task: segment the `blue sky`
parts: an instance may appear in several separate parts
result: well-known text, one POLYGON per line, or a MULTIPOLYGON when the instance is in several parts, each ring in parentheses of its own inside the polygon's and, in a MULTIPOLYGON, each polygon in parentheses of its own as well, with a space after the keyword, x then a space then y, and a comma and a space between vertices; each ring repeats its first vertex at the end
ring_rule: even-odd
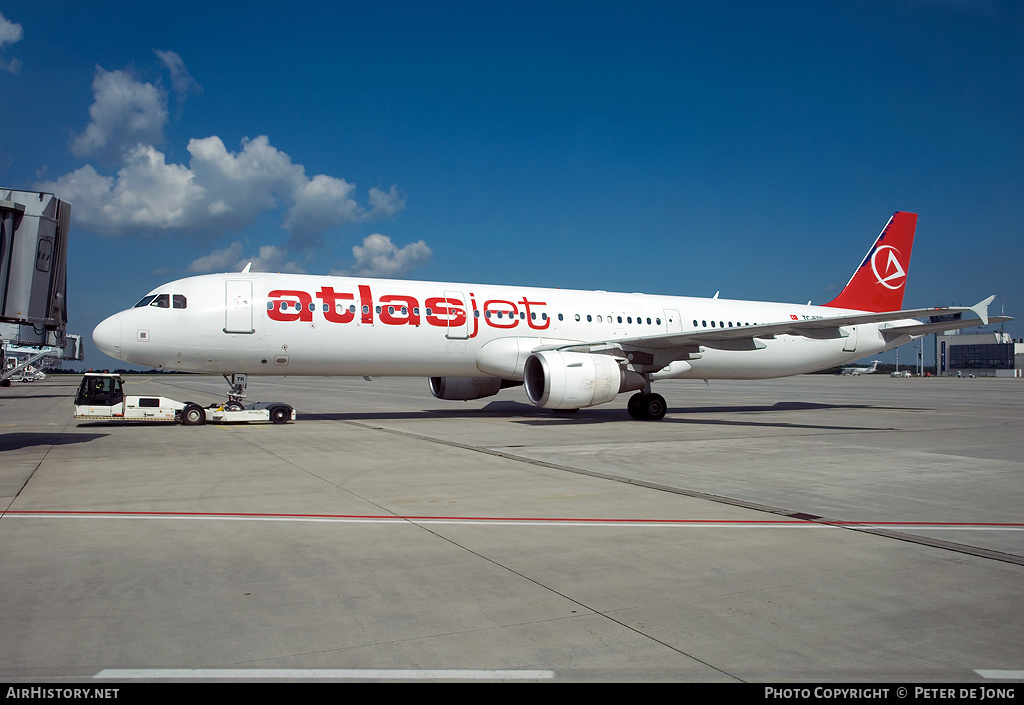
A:
MULTIPOLYGON (((905 306, 972 304, 994 293, 1009 315, 1024 317, 1024 5, 992 0, 913 0, 764 3, 375 2, 355 3, 158 3, 100 2, 0 3, 0 126, 0 186, 50 190, 73 202, 69 270, 70 331, 89 335, 95 324, 164 282, 199 272, 232 270, 252 260, 256 269, 527 285, 821 303, 837 294, 893 210, 920 213, 905 306)), ((87 365, 113 365, 88 343, 87 365)), ((1006 327, 1017 338, 1024 330, 1016 320, 1006 327)))

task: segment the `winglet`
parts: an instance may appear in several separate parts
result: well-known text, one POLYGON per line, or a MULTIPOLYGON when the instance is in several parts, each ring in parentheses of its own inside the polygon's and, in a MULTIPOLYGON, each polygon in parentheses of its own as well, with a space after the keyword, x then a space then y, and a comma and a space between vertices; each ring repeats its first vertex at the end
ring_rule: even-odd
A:
POLYGON ((982 321, 981 325, 987 325, 989 322, 988 307, 996 297, 993 295, 982 301, 969 309, 982 321))
POLYGON ((891 217, 864 259, 840 294, 824 306, 874 312, 896 311, 901 310, 917 219, 917 214, 897 211, 891 217))
POLYGON ((245 267, 240 271, 243 273, 248 273, 250 272, 251 262, 250 262, 245 265, 245 267))

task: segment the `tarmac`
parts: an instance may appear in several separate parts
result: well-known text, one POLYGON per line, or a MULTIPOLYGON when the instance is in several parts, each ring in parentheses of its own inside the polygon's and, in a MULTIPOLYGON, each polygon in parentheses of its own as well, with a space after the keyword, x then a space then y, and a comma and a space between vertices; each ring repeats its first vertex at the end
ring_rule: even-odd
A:
MULTIPOLYGON (((670 411, 662 422, 634 421, 626 413, 627 394, 607 405, 565 414, 533 408, 520 387, 469 403, 436 400, 423 379, 250 378, 248 400, 291 402, 298 420, 287 424, 181 426, 75 420, 72 402, 80 377, 63 375, 0 390, 0 682, 278 681, 504 681, 752 683, 970 683, 994 688, 1024 681, 1024 380, 811 376, 765 381, 660 381, 670 411)), ((206 404, 224 399, 228 384, 216 376, 130 375, 126 391, 206 404)))

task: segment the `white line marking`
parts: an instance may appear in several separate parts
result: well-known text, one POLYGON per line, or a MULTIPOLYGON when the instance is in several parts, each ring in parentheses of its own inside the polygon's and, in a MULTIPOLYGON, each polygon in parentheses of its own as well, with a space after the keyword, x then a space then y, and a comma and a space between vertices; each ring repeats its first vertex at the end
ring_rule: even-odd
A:
POLYGON ((1024 680, 1024 670, 1008 670, 986 669, 975 669, 975 672, 982 677, 988 679, 1024 680))
POLYGON ((104 669, 93 676, 94 679, 115 679, 119 680, 169 678, 202 679, 296 679, 301 680, 334 679, 413 680, 542 680, 555 678, 554 671, 547 670, 390 669, 104 669))

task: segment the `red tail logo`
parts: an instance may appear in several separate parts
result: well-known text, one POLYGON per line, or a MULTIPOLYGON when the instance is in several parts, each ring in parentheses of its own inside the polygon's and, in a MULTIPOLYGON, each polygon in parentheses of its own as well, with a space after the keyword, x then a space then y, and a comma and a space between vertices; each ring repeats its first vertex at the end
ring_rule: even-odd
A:
POLYGON ((834 300, 825 305, 831 307, 876 312, 893 311, 901 309, 918 214, 898 212, 893 215, 844 289, 834 300))

